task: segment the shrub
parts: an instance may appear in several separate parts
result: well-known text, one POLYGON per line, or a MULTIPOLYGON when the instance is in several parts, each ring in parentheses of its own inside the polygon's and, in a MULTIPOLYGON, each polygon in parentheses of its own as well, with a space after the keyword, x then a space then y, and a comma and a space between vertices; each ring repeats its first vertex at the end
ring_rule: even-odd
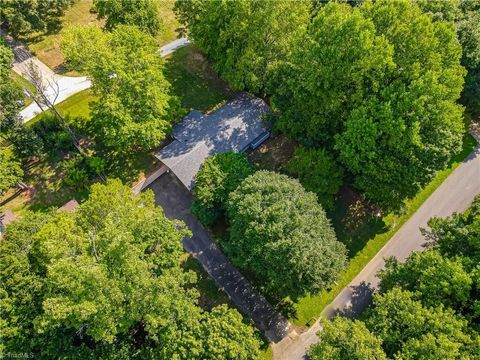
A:
POLYGON ((342 183, 342 179, 343 171, 327 153, 322 149, 310 149, 303 147, 298 147, 295 151, 294 155, 287 164, 287 171, 294 176, 297 177, 306 190, 316 193, 319 201, 326 209, 332 209, 334 202, 334 196, 338 191, 342 183))
POLYGON ((227 211, 230 224, 230 239, 224 246, 224 250, 238 267, 253 272, 268 292, 282 297, 289 296, 294 299, 309 293, 317 293, 334 281, 346 263, 346 250, 343 244, 337 241, 334 231, 322 208, 318 203, 315 195, 305 190, 298 181, 287 176, 267 171, 259 171, 245 179, 229 197, 227 211))
POLYGON ((248 176, 253 173, 253 167, 248 161, 246 154, 240 153, 226 152, 228 153, 217 154, 211 157, 206 160, 197 174, 193 192, 195 199, 192 207, 192 211, 204 225, 212 225, 224 211, 227 199, 230 192, 234 191, 241 182, 248 176))

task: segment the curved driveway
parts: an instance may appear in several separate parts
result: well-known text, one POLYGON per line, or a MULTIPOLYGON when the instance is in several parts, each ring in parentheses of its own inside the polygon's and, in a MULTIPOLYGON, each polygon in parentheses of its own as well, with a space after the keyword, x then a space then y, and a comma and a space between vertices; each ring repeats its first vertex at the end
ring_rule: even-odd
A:
MULTIPOLYGON (((5 39, 14 54, 13 70, 28 80, 27 72, 29 63, 33 62, 37 67, 46 83, 47 88, 46 93, 52 103, 57 104, 71 96, 92 86, 91 82, 86 76, 76 77, 69 77, 56 74, 46 65, 30 53, 26 47, 3 32, 0 33, 5 39), (55 97, 58 90, 58 95, 55 100, 55 97), (56 84, 54 87, 50 85, 56 84)), ((189 44, 191 42, 185 37, 173 41, 159 48, 162 58, 172 53, 176 50, 189 44)), ((38 114, 44 111, 37 103, 33 102, 21 111, 20 115, 24 123, 32 119, 38 114)))

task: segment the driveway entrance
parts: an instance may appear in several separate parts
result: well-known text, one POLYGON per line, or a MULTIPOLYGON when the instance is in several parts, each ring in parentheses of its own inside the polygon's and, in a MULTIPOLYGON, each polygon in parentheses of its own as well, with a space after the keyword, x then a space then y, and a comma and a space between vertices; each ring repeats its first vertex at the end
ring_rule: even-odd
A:
POLYGON ((190 208, 193 200, 191 194, 172 172, 164 174, 149 186, 154 192, 156 205, 162 207, 167 218, 183 220, 192 232, 193 236, 185 238, 183 242, 184 248, 198 260, 207 272, 215 281, 219 287, 223 289, 240 312, 252 318, 257 327, 263 332, 269 341, 277 342, 288 334, 289 324, 285 318, 273 309, 266 299, 256 291, 253 287, 227 259, 214 243, 206 230, 190 212, 190 208))

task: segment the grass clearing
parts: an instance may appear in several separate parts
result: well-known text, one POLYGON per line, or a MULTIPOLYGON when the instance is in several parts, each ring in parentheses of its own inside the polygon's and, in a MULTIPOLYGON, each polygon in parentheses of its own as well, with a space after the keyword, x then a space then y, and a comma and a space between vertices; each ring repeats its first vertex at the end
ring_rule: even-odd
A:
POLYGON ((205 112, 211 109, 220 103, 229 100, 233 95, 226 83, 217 76, 204 56, 195 46, 189 45, 176 51, 166 58, 165 75, 167 79, 172 85, 174 93, 180 98, 182 106, 189 110, 193 109, 205 112))
MULTIPOLYGON (((61 102, 56 105, 57 110, 64 116, 72 119, 77 118, 90 119, 90 112, 89 103, 97 99, 92 93, 91 89, 86 89, 71 96, 65 100, 61 102)), ((32 120, 28 121, 26 124, 30 126, 40 121, 46 117, 49 117, 53 115, 51 111, 49 110, 35 116, 32 120)))
POLYGON ((329 305, 345 286, 347 286, 353 279, 389 240, 396 232, 418 209, 424 202, 462 162, 473 150, 477 144, 473 137, 467 135, 464 140, 462 151, 452 159, 447 169, 438 172, 433 180, 413 198, 406 202, 406 209, 404 213, 400 215, 388 214, 382 219, 389 231, 377 235, 368 241, 365 245, 350 261, 346 269, 341 273, 338 281, 332 289, 328 291, 324 291, 318 296, 308 296, 301 299, 295 304, 296 315, 289 320, 296 325, 305 326, 312 321, 311 320, 320 316, 325 307, 329 305))
POLYGON ((92 0, 79 0, 66 10, 64 16, 62 17, 59 31, 43 34, 33 34, 26 38, 20 39, 28 45, 30 51, 48 66, 56 72, 65 75, 73 76, 80 75, 76 72, 70 71, 64 66, 64 59, 60 51, 61 33, 62 29, 72 25, 92 25, 103 26, 103 21, 97 20, 96 15, 90 12, 92 5, 92 0))
MULTIPOLYGON (((18 74, 12 70, 10 70, 10 76, 14 82, 16 82, 22 89, 26 89, 34 93, 36 93, 35 87, 26 79, 18 74)), ((24 94, 24 100, 23 98, 24 103, 23 108, 24 108, 31 104, 33 100, 28 96, 24 94)))
MULTIPOLYGON (((79 26, 94 25, 100 27, 104 26, 105 20, 98 20, 96 14, 91 12, 93 0, 78 0, 70 7, 65 12, 61 19, 59 28, 53 31, 45 33, 35 33, 19 39, 28 45, 29 50, 48 66, 56 72, 63 75, 72 76, 77 76, 82 75, 75 71, 71 71, 65 67, 63 55, 61 53, 60 48, 62 29, 66 28, 73 25, 81 25, 79 26)), ((158 0, 159 15, 164 25, 164 29, 156 38, 160 47, 176 39, 178 35, 176 31, 180 25, 177 20, 173 11, 174 0, 158 0)))
POLYGON ((176 30, 180 27, 180 24, 176 18, 173 9, 175 0, 159 0, 159 15, 164 27, 164 31, 161 32, 156 38, 160 47, 176 39, 178 34, 176 30))

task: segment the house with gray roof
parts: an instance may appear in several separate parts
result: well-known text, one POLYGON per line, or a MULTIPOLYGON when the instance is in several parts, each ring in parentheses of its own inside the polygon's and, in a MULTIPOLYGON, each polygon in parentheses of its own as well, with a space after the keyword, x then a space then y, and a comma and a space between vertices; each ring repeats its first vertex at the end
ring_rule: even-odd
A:
POLYGON ((167 168, 175 174, 188 190, 192 189, 195 177, 205 159, 217 153, 222 153, 230 151, 237 152, 242 152, 258 146, 267 139, 269 134, 262 121, 263 115, 269 111, 267 104, 262 99, 243 93, 217 110, 207 115, 201 113, 197 111, 193 111, 173 127, 172 138, 175 140, 154 154, 167 168))

